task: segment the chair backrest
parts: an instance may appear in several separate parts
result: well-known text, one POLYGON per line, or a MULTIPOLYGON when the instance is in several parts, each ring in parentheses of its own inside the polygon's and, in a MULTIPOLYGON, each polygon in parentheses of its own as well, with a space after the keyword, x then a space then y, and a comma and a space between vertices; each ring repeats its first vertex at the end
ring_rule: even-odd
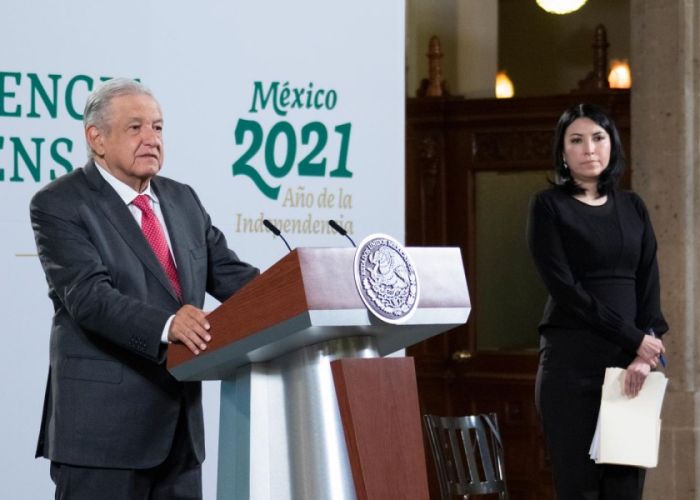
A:
POLYGON ((443 500, 448 500, 455 495, 463 495, 466 499, 468 495, 499 493, 500 500, 509 500, 505 479, 504 454, 496 413, 482 415, 449 417, 430 415, 424 415, 424 421, 428 434, 443 500))

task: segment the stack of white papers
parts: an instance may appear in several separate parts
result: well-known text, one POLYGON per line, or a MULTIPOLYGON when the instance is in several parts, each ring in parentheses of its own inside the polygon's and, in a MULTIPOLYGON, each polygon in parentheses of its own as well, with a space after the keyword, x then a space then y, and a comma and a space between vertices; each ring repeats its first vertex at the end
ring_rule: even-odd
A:
POLYGON ((668 379, 660 372, 652 372, 646 379, 639 394, 632 399, 624 394, 625 369, 620 368, 607 368, 602 391, 601 405, 597 425, 589 453, 591 458, 597 463, 623 464, 649 468, 657 466, 661 423, 660 414, 668 379))

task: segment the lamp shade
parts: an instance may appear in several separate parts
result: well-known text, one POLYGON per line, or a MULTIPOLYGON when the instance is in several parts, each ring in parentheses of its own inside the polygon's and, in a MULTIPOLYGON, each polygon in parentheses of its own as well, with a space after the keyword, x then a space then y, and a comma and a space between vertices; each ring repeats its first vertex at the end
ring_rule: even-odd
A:
POLYGON ((508 76, 505 71, 499 71, 496 76, 495 87, 495 91, 496 97, 500 99, 507 98, 512 98, 514 95, 514 88, 513 84, 511 80, 508 76))
POLYGON ((611 63, 611 69, 608 78, 610 88, 624 89, 631 88, 631 71, 628 62, 625 60, 613 60, 611 63))

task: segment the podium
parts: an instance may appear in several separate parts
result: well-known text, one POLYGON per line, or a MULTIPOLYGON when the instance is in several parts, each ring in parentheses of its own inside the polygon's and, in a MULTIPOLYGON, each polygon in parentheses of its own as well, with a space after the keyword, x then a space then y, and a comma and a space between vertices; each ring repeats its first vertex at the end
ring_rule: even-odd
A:
POLYGON ((366 308, 356 288, 353 268, 354 248, 300 248, 291 252, 209 314, 212 338, 207 350, 196 357, 182 345, 169 346, 168 368, 178 380, 221 380, 219 454, 217 500, 278 499, 318 500, 428 498, 427 479, 413 358, 385 356, 466 322, 470 311, 469 295, 459 248, 406 248, 419 277, 420 297, 416 311, 404 324, 389 324, 374 317, 366 308))

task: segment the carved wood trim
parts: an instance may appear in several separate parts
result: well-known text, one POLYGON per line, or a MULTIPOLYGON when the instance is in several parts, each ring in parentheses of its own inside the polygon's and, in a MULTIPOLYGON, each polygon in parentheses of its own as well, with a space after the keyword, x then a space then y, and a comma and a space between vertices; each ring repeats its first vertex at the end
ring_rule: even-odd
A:
POLYGON ((472 161, 475 169, 499 170, 504 168, 519 169, 525 168, 548 169, 552 163, 552 154, 553 130, 547 130, 477 131, 472 134, 472 161))

